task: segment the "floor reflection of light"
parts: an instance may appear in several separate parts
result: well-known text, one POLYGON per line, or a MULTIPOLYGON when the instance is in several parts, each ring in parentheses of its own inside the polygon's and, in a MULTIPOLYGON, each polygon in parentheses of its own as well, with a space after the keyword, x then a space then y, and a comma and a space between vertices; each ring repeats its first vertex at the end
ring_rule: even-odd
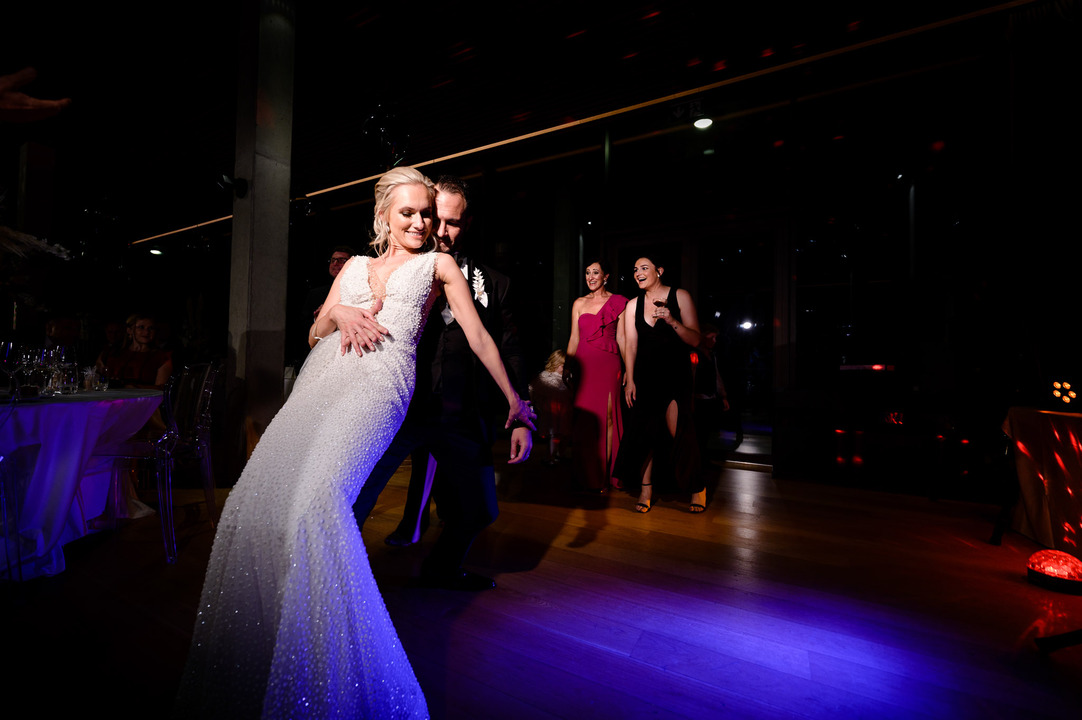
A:
POLYGON ((1031 624, 1023 630, 1016 642, 1016 647, 1024 647, 1035 637, 1045 637, 1071 631, 1077 629, 1079 625, 1077 614, 1074 610, 1075 605, 1065 596, 1059 596, 1052 593, 1048 593, 1037 600, 1036 607, 1036 616, 1031 624))
POLYGON ((757 529, 753 527, 739 527, 734 529, 734 534, 742 539, 757 540, 759 537, 759 533, 757 529))
POLYGON ((732 548, 734 556, 739 560, 747 562, 753 562, 756 558, 757 552, 754 548, 742 546, 736 546, 732 548))

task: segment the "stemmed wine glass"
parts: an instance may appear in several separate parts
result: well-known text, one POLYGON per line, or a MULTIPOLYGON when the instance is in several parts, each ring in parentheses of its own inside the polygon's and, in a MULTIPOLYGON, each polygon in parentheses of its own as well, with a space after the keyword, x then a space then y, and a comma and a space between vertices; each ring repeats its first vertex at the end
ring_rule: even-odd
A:
POLYGON ((662 298, 658 298, 653 300, 653 304, 655 308, 654 318, 657 318, 657 309, 667 306, 667 300, 662 298))
POLYGON ((8 390, 14 383, 14 378, 17 372, 21 369, 23 360, 22 353, 22 349, 17 343, 9 341, 4 341, 0 343, 0 369, 8 378, 8 390))
POLYGON ((51 376, 49 367, 50 359, 50 352, 42 348, 28 347, 23 347, 21 352, 20 381, 20 393, 23 398, 32 397, 44 394, 49 394, 49 380, 51 376))

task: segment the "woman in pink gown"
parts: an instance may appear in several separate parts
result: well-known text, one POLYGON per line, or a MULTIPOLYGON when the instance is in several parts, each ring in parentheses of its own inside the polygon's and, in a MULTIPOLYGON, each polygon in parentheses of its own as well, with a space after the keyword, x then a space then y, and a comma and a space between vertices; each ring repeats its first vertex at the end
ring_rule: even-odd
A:
POLYGON ((573 437, 575 463, 583 485, 588 491, 601 492, 611 483, 618 486, 612 479, 613 464, 618 451, 622 428, 620 402, 622 382, 622 331, 620 317, 628 301, 625 297, 609 292, 605 287, 609 276, 601 262, 595 261, 587 265, 585 276, 589 293, 575 301, 572 310, 572 329, 566 355, 574 358, 576 394, 574 404, 573 437))

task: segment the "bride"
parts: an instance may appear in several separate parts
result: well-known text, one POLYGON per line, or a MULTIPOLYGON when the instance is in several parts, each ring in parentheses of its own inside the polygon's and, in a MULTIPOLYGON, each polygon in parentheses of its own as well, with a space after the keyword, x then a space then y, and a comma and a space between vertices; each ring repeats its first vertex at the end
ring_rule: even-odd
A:
POLYGON ((317 341, 287 402, 268 427, 226 503, 211 554, 190 651, 175 710, 176 717, 413 718, 428 717, 425 701, 374 580, 351 507, 370 471, 393 438, 404 417, 414 387, 416 343, 436 297, 442 291, 477 355, 509 402, 508 426, 517 419, 532 427, 533 411, 515 393, 495 345, 478 318, 465 278, 451 256, 436 252, 431 242, 433 182, 412 168, 395 168, 375 184, 375 258, 354 256, 337 276, 311 332, 317 341), (373 314, 387 334, 371 351, 361 354, 354 323, 344 322, 341 333, 334 318, 355 315, 359 309, 373 314))

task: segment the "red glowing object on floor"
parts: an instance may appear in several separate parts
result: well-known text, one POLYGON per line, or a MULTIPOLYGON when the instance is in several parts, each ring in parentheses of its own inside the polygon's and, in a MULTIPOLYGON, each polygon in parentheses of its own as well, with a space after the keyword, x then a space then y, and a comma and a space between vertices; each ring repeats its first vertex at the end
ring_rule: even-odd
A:
POLYGON ((1082 561, 1066 552, 1051 549, 1038 551, 1031 556, 1027 562, 1027 575, 1030 582, 1054 590, 1074 594, 1082 594, 1082 561))

